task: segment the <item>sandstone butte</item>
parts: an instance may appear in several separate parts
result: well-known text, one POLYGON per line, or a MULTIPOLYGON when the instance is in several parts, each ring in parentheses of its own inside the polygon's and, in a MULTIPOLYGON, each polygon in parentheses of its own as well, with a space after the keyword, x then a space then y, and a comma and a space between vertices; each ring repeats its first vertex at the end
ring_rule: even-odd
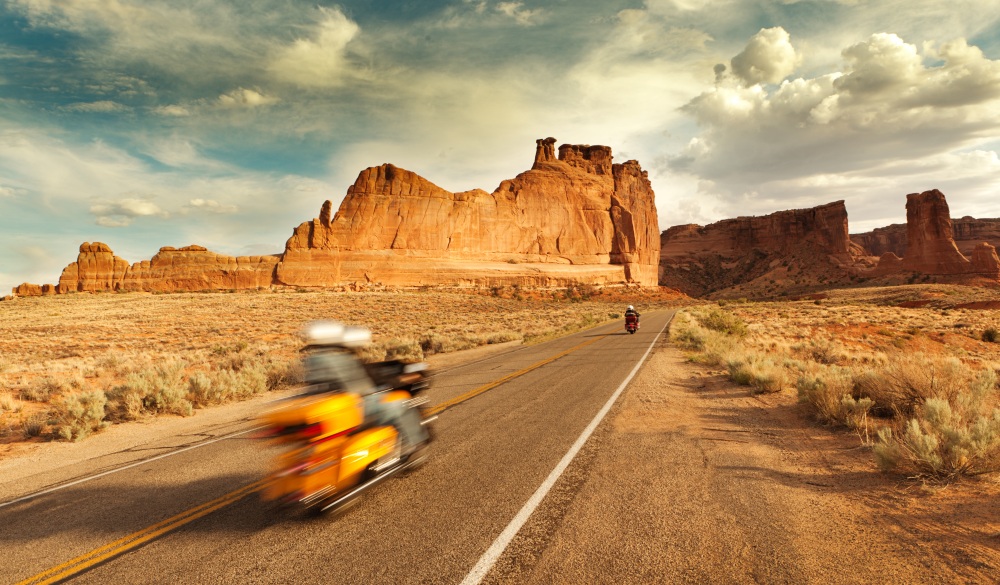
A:
POLYGON ((978 242, 972 250, 971 260, 960 251, 954 239, 953 223, 945 196, 937 189, 907 195, 906 253, 902 258, 890 250, 882 254, 873 274, 879 276, 904 272, 946 277, 950 280, 958 280, 980 278, 995 280, 1000 276, 1000 260, 997 256, 995 246, 987 242, 978 242))
POLYGON ((326 287, 363 282, 407 286, 428 284, 557 286, 586 283, 595 284, 629 283, 657 286, 660 239, 654 195, 646 173, 635 160, 614 165, 610 147, 564 144, 555 152, 555 138, 538 139, 532 169, 502 183, 492 194, 479 189, 452 194, 410 171, 386 164, 361 171, 335 215, 330 200, 322 205, 319 217, 295 227, 281 255, 234 257, 214 253, 201 246, 163 247, 152 259, 131 264, 114 254, 106 243, 83 243, 76 261, 64 269, 57 286, 22 284, 13 290, 15 296, 111 291, 171 292, 262 288, 271 286, 326 287))

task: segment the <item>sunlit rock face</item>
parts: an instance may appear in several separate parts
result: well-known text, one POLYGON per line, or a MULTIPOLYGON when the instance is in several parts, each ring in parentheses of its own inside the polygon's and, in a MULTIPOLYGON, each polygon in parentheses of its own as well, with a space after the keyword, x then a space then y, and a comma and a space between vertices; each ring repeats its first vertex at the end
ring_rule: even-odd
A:
POLYGON ((129 265, 124 259, 116 256, 107 244, 97 242, 82 244, 77 260, 64 269, 57 288, 57 293, 128 291, 169 292, 212 290, 249 289, 271 286, 275 267, 278 261, 278 256, 233 257, 216 254, 203 247, 194 245, 181 248, 164 247, 151 259, 129 265))
MULTIPOLYGON (((103 243, 83 243, 76 261, 66 267, 54 292, 148 291, 161 292, 250 289, 274 286, 332 286, 357 283, 400 285, 448 284, 550 286, 627 283, 656 286, 660 243, 654 195, 646 174, 635 160, 615 165, 609 146, 561 145, 556 155, 555 138, 536 140, 536 153, 531 169, 501 184, 492 194, 479 189, 456 193, 449 192, 414 173, 387 163, 361 172, 335 214, 330 200, 323 204, 318 217, 295 228, 282 255, 239 257, 220 255, 196 245, 180 248, 164 247, 151 259, 129 264, 103 243)), ((14 296, 33 296, 44 293, 44 287, 26 284, 14 289, 14 296)))
POLYGON ((127 261, 115 255, 109 246, 101 242, 87 243, 80 245, 77 261, 70 264, 64 269, 60 277, 57 292, 61 294, 71 292, 104 292, 117 290, 130 266, 127 261))
MULTIPOLYGON (((971 257, 975 248, 982 242, 987 242, 995 247, 1000 246, 1000 219, 992 218, 977 219, 969 216, 959 218, 952 218, 953 239, 960 252, 967 257, 971 257)), ((900 257, 905 256, 907 251, 907 224, 895 224, 881 228, 877 228, 870 232, 851 234, 851 240, 865 249, 869 256, 880 256, 887 252, 891 252, 900 257)))
POLYGON ((277 283, 296 286, 326 286, 346 281, 367 280, 399 284, 446 282, 485 284, 505 275, 525 284, 557 284, 563 282, 630 282, 655 286, 659 243, 654 195, 646 174, 635 160, 613 165, 610 148, 603 146, 562 145, 555 156, 555 138, 538 140, 532 169, 502 183, 491 194, 479 189, 452 194, 412 172, 387 164, 362 171, 336 213, 331 217, 332 204, 325 203, 318 218, 296 227, 277 270, 277 283), (576 278, 568 267, 592 266, 576 278))
POLYGON ((273 281, 274 273, 279 257, 275 255, 233 257, 214 253, 201 246, 192 245, 180 248, 162 247, 150 261, 142 261, 132 264, 121 285, 121 289, 127 291, 170 292, 212 290, 244 290, 270 287, 273 281))

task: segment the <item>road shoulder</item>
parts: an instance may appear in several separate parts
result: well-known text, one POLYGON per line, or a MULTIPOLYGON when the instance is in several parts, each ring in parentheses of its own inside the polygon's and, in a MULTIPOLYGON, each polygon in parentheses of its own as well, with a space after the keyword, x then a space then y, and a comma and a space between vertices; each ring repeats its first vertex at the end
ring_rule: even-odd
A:
POLYGON ((838 583, 877 582, 987 582, 1000 571, 1000 514, 988 504, 998 491, 995 482, 968 485, 935 494, 879 473, 859 438, 812 424, 790 394, 758 398, 704 367, 689 363, 679 351, 662 341, 588 448, 502 557, 486 582, 547 583, 619 582, 838 583))

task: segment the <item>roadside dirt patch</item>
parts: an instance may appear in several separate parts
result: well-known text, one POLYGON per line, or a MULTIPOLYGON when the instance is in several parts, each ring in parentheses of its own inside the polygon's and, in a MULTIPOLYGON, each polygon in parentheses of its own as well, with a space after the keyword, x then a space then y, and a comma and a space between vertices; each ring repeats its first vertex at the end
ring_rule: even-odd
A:
POLYGON ((579 491, 565 509, 549 513, 561 517, 547 541, 504 567, 520 567, 495 574, 492 581, 516 583, 575 583, 598 582, 645 583, 848 583, 871 582, 918 583, 942 582, 995 583, 1000 570, 1000 486, 995 479, 974 480, 935 489, 879 472, 860 437, 812 424, 791 394, 781 393, 758 398, 702 366, 688 363, 678 350, 663 344, 626 391, 606 429, 599 433, 579 491))

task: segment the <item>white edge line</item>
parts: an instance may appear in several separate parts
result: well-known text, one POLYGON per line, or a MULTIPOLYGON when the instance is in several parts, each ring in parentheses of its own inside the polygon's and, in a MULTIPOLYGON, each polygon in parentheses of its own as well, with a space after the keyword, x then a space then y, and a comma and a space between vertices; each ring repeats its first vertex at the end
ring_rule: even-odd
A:
POLYGON ((506 549, 516 535, 572 461, 611 408, 625 388, 637 373, 659 338, 673 318, 670 318, 651 343, 642 357, 626 378, 616 390, 553 470, 512 520, 480 558, 476 564, 463 580, 460 585, 478 585, 483 579, 506 549))
POLYGON ((90 476, 85 477, 71 482, 29 494, 8 502, 0 503, 1 508, 44 495, 105 476, 145 464, 190 450, 208 445, 223 440, 231 438, 258 430, 264 427, 255 427, 253 428, 221 436, 176 450, 162 454, 146 459, 90 476))

